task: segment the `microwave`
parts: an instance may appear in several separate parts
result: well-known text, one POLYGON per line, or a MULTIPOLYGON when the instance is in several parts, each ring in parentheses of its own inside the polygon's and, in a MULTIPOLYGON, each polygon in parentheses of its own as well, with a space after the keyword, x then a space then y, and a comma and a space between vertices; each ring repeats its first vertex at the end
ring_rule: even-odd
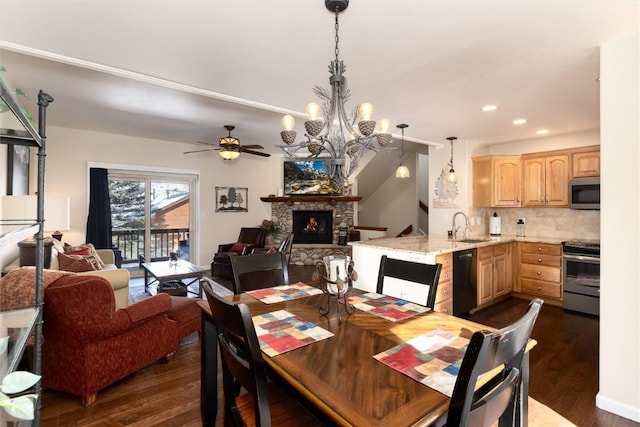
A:
POLYGON ((571 209, 581 209, 600 210, 600 177, 595 177, 593 178, 578 178, 570 180, 569 191, 571 209))

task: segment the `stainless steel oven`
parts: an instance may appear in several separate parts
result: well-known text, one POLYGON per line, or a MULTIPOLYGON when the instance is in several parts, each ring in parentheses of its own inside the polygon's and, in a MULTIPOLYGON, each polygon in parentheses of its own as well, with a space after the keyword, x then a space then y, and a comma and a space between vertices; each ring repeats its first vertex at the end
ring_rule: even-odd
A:
POLYGON ((594 315, 599 315, 600 275, 600 241, 586 240, 572 240, 563 242, 563 269, 564 273, 563 294, 563 304, 565 309, 581 312, 594 315))

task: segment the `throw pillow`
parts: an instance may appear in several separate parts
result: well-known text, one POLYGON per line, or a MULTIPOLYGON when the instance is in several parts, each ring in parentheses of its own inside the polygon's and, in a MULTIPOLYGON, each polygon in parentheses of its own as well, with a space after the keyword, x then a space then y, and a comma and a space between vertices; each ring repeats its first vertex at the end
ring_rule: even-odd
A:
POLYGON ((242 253, 245 247, 249 246, 249 244, 245 243, 235 243, 229 250, 230 252, 241 253, 242 253))
POLYGON ((64 246, 64 254, 74 254, 75 251, 79 255, 89 255, 93 256, 100 267, 99 269, 105 268, 103 262, 97 253, 93 244, 92 243, 88 243, 75 246, 65 243, 64 246), (81 252, 89 250, 88 254, 81 252))
POLYGON ((77 255, 68 255, 64 253, 58 254, 59 269, 63 271, 78 272, 95 271, 102 268, 96 268, 97 265, 95 261, 91 255, 87 256, 77 255))
POLYGON ((83 256, 88 255, 92 255, 91 249, 88 247, 84 247, 84 248, 77 250, 68 250, 63 252, 67 255, 79 255, 83 256))

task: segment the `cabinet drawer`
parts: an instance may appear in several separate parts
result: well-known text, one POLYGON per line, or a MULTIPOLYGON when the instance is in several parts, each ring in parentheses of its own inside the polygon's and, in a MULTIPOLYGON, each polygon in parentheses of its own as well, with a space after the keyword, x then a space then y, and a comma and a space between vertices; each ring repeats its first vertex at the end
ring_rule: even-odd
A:
POLYGON ((538 280, 542 280, 559 283, 561 282, 561 269, 557 267, 553 267, 542 265, 522 264, 521 269, 521 276, 523 279, 526 278, 538 280))
POLYGON ((562 289, 560 284, 556 283, 527 279, 523 278, 521 282, 521 291, 530 295, 543 296, 559 299, 561 299, 562 295, 562 289))
POLYGON ((544 244, 528 242, 521 242, 521 253, 532 253, 546 255, 552 255, 559 256, 562 254, 562 250, 561 245, 548 244, 544 244))
POLYGON ((562 263, 562 258, 558 256, 553 255, 549 255, 526 253, 521 253, 521 262, 523 263, 539 265, 543 265, 556 267, 560 267, 562 263))
POLYGON ((452 259, 452 253, 448 253, 444 254, 438 255, 436 257, 436 263, 438 263, 442 264, 442 271, 447 270, 451 270, 453 266, 452 259))
POLYGON ((440 273, 439 282, 439 286, 445 281, 451 281, 453 277, 453 271, 452 269, 448 269, 444 270, 443 268, 440 273))
POLYGON ((441 281, 439 282, 436 294, 436 300, 435 298, 436 303, 449 299, 452 299, 453 294, 452 290, 453 288, 451 279, 446 281, 441 281))
POLYGON ((434 307, 434 311, 448 314, 452 314, 453 310, 453 303, 452 299, 451 299, 436 303, 434 307))

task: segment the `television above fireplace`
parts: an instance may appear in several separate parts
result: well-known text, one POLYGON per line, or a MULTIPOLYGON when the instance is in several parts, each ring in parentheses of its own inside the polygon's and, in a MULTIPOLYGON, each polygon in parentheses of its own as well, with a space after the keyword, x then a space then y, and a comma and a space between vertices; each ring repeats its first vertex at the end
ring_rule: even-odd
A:
POLYGON ((339 196, 342 195, 342 184, 339 180, 330 178, 328 173, 327 160, 317 159, 307 160, 284 161, 284 194, 288 196, 323 195, 339 196))

